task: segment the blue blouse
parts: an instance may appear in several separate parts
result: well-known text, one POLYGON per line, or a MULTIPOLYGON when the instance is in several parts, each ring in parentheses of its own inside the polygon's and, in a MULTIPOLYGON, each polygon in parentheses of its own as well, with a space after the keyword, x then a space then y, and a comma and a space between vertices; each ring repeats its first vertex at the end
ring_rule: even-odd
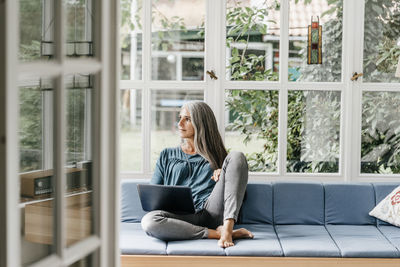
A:
POLYGON ((202 209, 206 200, 207 200, 215 185, 215 181, 211 179, 213 174, 213 170, 210 166, 209 162, 199 154, 190 155, 183 152, 180 146, 173 148, 166 148, 160 153, 151 182, 153 184, 155 184, 189 186, 192 190, 192 196, 196 210, 202 209))

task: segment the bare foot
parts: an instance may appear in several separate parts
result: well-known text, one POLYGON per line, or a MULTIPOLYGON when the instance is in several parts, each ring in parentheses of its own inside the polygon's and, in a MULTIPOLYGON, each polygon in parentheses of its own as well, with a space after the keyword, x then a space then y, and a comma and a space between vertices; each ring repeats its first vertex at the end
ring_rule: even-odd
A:
POLYGON ((244 228, 242 228, 234 230, 232 234, 232 237, 235 241, 235 239, 252 239, 254 236, 250 231, 244 228))
POLYGON ((228 228, 223 226, 219 226, 216 230, 220 233, 220 237, 218 241, 218 245, 223 248, 234 246, 232 235, 233 235, 233 231, 228 228))

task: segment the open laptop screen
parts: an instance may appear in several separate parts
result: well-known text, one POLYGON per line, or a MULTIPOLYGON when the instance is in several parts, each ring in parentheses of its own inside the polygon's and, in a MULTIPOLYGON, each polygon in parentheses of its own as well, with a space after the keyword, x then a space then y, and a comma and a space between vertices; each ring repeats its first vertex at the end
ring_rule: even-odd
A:
POLYGON ((180 214, 189 213, 195 213, 195 209, 192 197, 191 187, 181 186, 153 185, 154 184, 138 184, 137 186, 140 199, 143 210, 145 211, 162 210, 180 214))

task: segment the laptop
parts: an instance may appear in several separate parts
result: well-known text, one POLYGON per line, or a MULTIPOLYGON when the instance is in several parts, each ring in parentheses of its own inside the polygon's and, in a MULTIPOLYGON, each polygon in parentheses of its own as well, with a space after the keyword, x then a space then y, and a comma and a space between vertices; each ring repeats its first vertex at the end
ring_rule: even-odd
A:
POLYGON ((165 185, 143 184, 138 184, 137 187, 143 211, 162 210, 178 214, 194 214, 195 212, 194 202, 193 201, 191 188, 186 186, 171 186, 165 185))

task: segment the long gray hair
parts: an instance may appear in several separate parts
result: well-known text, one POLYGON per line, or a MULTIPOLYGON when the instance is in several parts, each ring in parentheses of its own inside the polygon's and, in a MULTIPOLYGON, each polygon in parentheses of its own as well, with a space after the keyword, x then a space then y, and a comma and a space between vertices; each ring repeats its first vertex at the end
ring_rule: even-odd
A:
POLYGON ((206 159, 214 170, 221 168, 224 160, 227 155, 227 151, 226 150, 219 132, 217 124, 216 119, 212 110, 205 102, 199 101, 191 101, 184 104, 182 108, 186 107, 189 112, 191 117, 191 121, 193 125, 195 134, 194 139, 194 143, 197 154, 198 153, 206 159))

